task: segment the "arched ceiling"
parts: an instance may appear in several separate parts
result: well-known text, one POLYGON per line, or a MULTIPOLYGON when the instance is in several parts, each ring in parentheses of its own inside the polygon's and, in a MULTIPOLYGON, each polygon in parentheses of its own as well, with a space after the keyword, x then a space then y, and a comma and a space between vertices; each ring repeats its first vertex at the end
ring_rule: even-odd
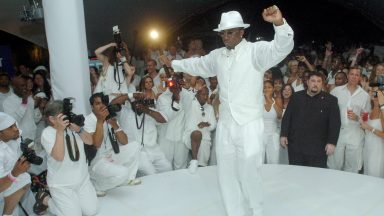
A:
MULTIPOLYGON (((138 40, 146 39, 146 33, 149 28, 157 28, 161 30, 162 35, 164 35, 175 32, 190 20, 213 9, 234 1, 228 0, 122 0, 84 0, 85 18, 88 48, 92 50, 96 47, 112 40, 112 25, 119 25, 124 38, 132 39, 135 31, 137 32, 138 40)), ((29 23, 21 22, 19 15, 22 10, 23 5, 27 5, 30 0, 0 0, 0 30, 7 32, 46 48, 46 42, 43 21, 29 23)), ((357 11, 372 22, 380 29, 384 31, 384 0, 328 0, 348 9, 357 11)), ((293 1, 296 3, 300 2, 309 4, 313 1, 293 1)), ((279 4, 278 0, 273 3, 279 4)))

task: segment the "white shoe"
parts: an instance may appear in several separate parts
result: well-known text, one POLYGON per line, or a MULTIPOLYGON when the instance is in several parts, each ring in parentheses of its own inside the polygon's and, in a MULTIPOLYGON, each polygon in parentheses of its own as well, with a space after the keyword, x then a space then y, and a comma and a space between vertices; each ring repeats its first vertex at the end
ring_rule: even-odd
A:
POLYGON ((106 191, 100 191, 96 190, 96 193, 97 197, 102 197, 106 196, 107 192, 106 194, 106 191))
POLYGON ((189 165, 188 169, 191 174, 195 174, 197 170, 198 166, 198 161, 196 160, 191 160, 189 165))
POLYGON ((141 184, 142 182, 139 178, 136 178, 131 180, 128 182, 129 187, 130 186, 132 186, 141 184))

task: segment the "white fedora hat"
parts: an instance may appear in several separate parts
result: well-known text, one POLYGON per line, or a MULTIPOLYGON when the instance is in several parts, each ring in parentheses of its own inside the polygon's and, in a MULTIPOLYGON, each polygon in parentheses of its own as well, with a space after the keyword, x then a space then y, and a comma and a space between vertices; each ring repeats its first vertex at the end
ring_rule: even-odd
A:
POLYGON ((218 26, 219 27, 213 30, 214 31, 219 32, 225 30, 235 28, 247 28, 251 25, 249 24, 245 24, 243 21, 242 17, 238 11, 228 11, 230 12, 225 12, 221 14, 221 18, 220 23, 218 26))

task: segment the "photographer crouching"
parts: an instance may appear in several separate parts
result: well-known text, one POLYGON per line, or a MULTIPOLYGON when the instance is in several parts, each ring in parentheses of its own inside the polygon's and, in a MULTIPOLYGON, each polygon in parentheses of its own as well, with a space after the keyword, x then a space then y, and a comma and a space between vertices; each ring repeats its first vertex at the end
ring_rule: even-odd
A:
POLYGON ((128 138, 116 119, 116 112, 122 108, 118 104, 110 105, 108 96, 101 93, 91 95, 90 102, 93 112, 86 117, 84 129, 93 136, 93 145, 97 148, 97 152, 90 165, 90 171, 91 179, 96 189, 98 196, 106 196, 106 191, 122 185, 133 185, 141 183, 139 179, 135 179, 139 163, 139 146, 131 142, 128 145, 128 138))
POLYGON ((46 192, 40 190, 36 195, 36 203, 34 207, 35 213, 39 215, 44 214, 48 206, 51 213, 58 215, 78 216, 85 215, 93 215, 97 213, 97 199, 96 192, 89 178, 88 169, 84 148, 84 144, 92 144, 92 136, 79 126, 84 123, 84 117, 76 115, 71 112, 72 105, 68 99, 64 99, 64 102, 56 100, 48 103, 44 112, 44 116, 49 126, 42 131, 41 142, 48 155, 47 166, 48 166, 47 181, 49 187, 50 195, 46 192))
POLYGON ((29 189, 31 181, 30 175, 26 172, 30 168, 30 163, 25 156, 20 156, 20 136, 18 127, 17 127, 15 119, 6 113, 0 112, 0 182, 0 193, 4 198, 4 206, 2 215, 12 215, 16 206, 29 189))

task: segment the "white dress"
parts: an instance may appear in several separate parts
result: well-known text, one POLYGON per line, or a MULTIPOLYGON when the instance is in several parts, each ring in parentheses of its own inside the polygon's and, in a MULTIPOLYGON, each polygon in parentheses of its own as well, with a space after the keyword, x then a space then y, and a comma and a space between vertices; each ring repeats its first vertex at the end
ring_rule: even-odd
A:
POLYGON ((277 113, 274 107, 275 102, 273 99, 273 103, 271 106, 270 110, 268 111, 264 108, 263 118, 264 122, 264 130, 263 139, 264 153, 263 155, 264 159, 263 161, 268 164, 278 164, 279 162, 279 154, 280 148, 279 141, 279 137, 277 121, 278 120, 277 115, 277 113))
MULTIPOLYGON (((370 131, 366 130, 365 137, 365 144, 363 148, 364 173, 364 174, 372 176, 384 178, 384 143, 383 139, 378 136, 374 134, 370 131)), ((383 130, 380 119, 372 119, 374 120, 369 119, 367 123, 377 130, 383 130)))

